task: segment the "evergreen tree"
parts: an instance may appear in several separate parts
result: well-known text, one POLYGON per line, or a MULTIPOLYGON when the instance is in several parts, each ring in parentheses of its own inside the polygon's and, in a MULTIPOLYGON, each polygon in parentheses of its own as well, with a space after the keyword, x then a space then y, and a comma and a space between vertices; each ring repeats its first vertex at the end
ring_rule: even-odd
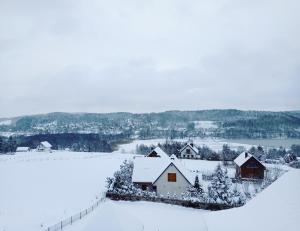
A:
POLYGON ((231 204, 233 196, 232 185, 231 179, 229 178, 227 173, 227 169, 223 170, 219 164, 216 169, 214 174, 213 179, 209 187, 209 198, 218 203, 224 203, 231 204))
POLYGON ((222 157, 223 163, 225 166, 229 164, 228 163, 227 161, 229 160, 230 152, 231 151, 228 145, 226 144, 224 144, 222 148, 222 157))
POLYGON ((128 161, 126 159, 120 167, 120 170, 114 173, 114 177, 110 177, 106 179, 108 191, 110 191, 118 193, 133 193, 134 187, 132 183, 133 163, 132 161, 128 161))

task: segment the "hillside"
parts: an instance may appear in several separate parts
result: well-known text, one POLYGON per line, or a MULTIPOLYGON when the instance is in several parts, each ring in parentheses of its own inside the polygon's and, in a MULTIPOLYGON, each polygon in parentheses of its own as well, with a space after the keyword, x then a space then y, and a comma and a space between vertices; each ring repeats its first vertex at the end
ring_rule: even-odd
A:
POLYGON ((210 136, 226 138, 300 138, 300 115, 299 111, 280 112, 254 111, 245 111, 229 109, 230 110, 213 110, 191 111, 170 111, 158 113, 150 113, 136 114, 119 112, 121 113, 55 113, 0 119, 0 131, 2 135, 24 134, 26 135, 54 133, 87 133, 118 134, 125 133, 132 136, 137 136, 140 138, 156 138, 165 137, 176 138, 193 136, 204 137, 210 136))
POLYGON ((300 193, 299 180, 300 174, 300 170, 291 170, 284 175, 244 206, 240 208, 233 209, 226 211, 221 211, 206 215, 205 218, 210 231, 226 230, 237 231, 242 230, 246 231, 255 230, 267 230, 280 231, 284 230, 291 231, 298 230, 298 219, 300 212, 300 201, 299 197, 300 193))

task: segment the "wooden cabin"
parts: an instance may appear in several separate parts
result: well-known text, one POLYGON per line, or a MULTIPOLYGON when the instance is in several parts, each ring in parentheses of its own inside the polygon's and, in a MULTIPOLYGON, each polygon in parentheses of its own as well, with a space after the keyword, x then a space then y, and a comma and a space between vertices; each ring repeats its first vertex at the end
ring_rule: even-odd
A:
POLYGON ((236 176, 237 178, 246 179, 264 179, 264 176, 266 168, 259 160, 249 153, 247 152, 242 152, 234 161, 236 165, 236 176))

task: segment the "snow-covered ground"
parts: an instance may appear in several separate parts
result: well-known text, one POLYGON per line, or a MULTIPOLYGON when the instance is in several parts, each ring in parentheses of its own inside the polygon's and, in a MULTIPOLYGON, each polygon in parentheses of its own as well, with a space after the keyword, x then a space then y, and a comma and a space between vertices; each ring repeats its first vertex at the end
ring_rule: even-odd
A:
POLYGON ((7 126, 12 124, 12 121, 10 120, 2 120, 4 121, 0 121, 0 125, 6 125, 7 126))
MULTIPOLYGON (((0 230, 11 231, 27 230, 34 231, 39 231, 48 226, 56 223, 90 206, 105 188, 105 178, 111 176, 124 159, 134 157, 129 154, 59 152, 45 153, 30 152, 13 155, 0 155, 0 230)), ((108 200, 99 206, 91 213, 71 226, 64 228, 68 231, 105 230, 112 231, 169 230, 175 231, 184 230, 254 230, 284 230, 298 230, 297 218, 300 214, 300 170, 291 170, 241 208, 214 212, 200 210, 164 204, 147 202, 117 202, 108 200)), ((197 160, 183 160, 184 165, 189 169, 194 170, 212 171, 218 163, 214 162, 197 160)))
POLYGON ((195 127, 197 129, 214 129, 218 128, 218 126, 215 121, 194 121, 195 127))
POLYGON ((95 211, 92 215, 73 225, 68 227, 65 231, 98 231, 98 230, 115 231, 183 231, 181 230, 192 231, 207 230, 205 222, 203 218, 203 214, 210 213, 209 211, 199 210, 177 206, 159 203, 143 202, 134 202, 114 201, 108 200, 95 211))
POLYGON ((57 222, 62 219, 70 216, 90 206, 104 189, 106 176, 111 176, 125 158, 129 157, 128 155, 114 154, 90 153, 60 152, 46 153, 30 152, 13 155, 0 155, 0 230, 10 231, 31 230, 29 231, 41 230, 41 224, 50 225, 57 222))

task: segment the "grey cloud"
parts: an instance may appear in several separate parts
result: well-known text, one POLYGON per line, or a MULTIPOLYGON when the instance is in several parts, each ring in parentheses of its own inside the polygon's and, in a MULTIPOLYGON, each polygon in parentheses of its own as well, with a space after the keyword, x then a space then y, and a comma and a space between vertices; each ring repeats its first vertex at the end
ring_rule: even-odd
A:
POLYGON ((6 116, 56 111, 85 111, 96 112, 119 111, 156 111, 176 109, 232 108, 274 110, 291 110, 300 108, 300 91, 298 91, 300 67, 300 18, 298 11, 300 4, 293 0, 282 1, 278 0, 248 1, 225 0, 215 1, 204 0, 200 1, 141 1, 135 0, 125 1, 73 1, 69 0, 51 1, 11 1, 0 1, 0 116, 6 116))

